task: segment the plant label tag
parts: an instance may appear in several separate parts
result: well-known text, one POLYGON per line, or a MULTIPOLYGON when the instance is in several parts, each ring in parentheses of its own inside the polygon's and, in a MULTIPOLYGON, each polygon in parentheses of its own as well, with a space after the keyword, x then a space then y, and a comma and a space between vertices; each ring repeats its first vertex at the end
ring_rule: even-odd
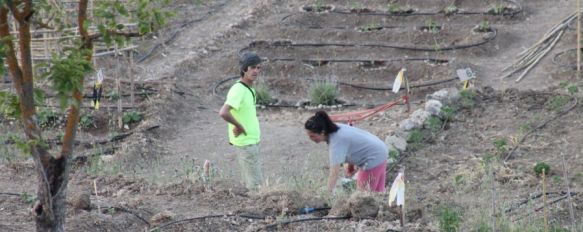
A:
POLYGON ((475 74, 470 68, 467 68, 463 69, 457 69, 456 72, 460 81, 465 81, 476 78, 475 74))

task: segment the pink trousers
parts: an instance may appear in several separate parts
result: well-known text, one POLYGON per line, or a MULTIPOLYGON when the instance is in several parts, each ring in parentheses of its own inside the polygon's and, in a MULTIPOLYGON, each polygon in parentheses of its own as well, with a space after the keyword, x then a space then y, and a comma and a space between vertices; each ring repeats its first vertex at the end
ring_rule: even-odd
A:
POLYGON ((357 185, 358 189, 368 191, 381 192, 385 191, 386 167, 386 161, 381 164, 371 169, 367 170, 359 170, 357 177, 357 185))

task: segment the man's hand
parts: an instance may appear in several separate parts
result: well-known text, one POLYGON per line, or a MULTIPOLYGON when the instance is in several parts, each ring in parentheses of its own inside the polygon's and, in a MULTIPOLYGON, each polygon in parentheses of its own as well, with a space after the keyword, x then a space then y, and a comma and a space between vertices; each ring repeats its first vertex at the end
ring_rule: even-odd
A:
POLYGON ((237 137, 242 134, 245 135, 246 135, 246 133, 245 129, 241 126, 235 126, 233 129, 234 136, 237 137))

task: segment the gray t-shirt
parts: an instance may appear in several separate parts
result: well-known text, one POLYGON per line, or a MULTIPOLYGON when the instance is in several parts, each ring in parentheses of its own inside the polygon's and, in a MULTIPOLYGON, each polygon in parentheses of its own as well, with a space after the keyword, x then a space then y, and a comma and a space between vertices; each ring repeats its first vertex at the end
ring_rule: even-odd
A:
POLYGON ((339 130, 329 135, 329 147, 330 165, 338 165, 346 162, 354 165, 364 170, 369 170, 383 163, 388 157, 388 148, 383 141, 374 135, 364 130, 343 124, 338 124, 339 130))

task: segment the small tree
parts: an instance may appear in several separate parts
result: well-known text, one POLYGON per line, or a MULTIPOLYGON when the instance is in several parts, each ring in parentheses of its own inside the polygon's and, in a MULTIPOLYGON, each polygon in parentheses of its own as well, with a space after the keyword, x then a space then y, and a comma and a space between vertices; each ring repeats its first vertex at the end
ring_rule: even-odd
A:
POLYGON ((125 0, 125 5, 116 0, 95 2, 94 18, 88 19, 88 0, 79 0, 76 12, 76 21, 69 22, 65 19, 71 15, 64 11, 57 1, 39 0, 0 0, 0 72, 4 73, 6 63, 16 94, 0 91, 0 108, 3 112, 19 119, 26 138, 20 143, 26 153, 30 153, 35 163, 38 181, 37 200, 33 207, 37 231, 64 231, 66 212, 66 193, 68 181, 70 159, 73 153, 73 144, 78 125, 84 78, 92 71, 93 41, 102 38, 108 46, 115 42, 121 43, 127 38, 148 33, 160 27, 169 14, 159 9, 161 5, 168 4, 169 0, 125 0), (67 120, 62 140, 61 150, 59 154, 50 154, 46 143, 43 139, 35 106, 35 84, 33 80, 39 77, 44 77, 51 81, 53 89, 57 92, 62 110, 67 112, 67 120), (64 35, 72 30, 63 30, 75 27, 79 35, 61 43, 71 44, 66 50, 56 55, 45 65, 43 71, 36 76, 33 71, 31 41, 31 29, 51 29, 59 31, 64 35), (137 31, 131 31, 120 22, 121 18, 137 24, 137 31), (17 31, 16 35, 12 35, 10 31, 17 31))

